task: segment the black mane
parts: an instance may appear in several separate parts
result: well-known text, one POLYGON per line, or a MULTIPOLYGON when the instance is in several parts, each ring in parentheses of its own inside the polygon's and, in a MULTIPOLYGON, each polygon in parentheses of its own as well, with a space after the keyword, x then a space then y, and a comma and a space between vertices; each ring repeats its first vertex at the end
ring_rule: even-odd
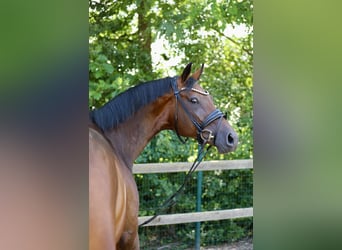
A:
POLYGON ((100 108, 92 111, 90 113, 91 118, 96 125, 104 131, 115 127, 119 124, 123 122, 130 117, 141 108, 157 99, 162 96, 166 93, 170 91, 172 82, 176 79, 169 77, 161 79, 143 83, 129 89, 115 97, 110 101, 100 108))

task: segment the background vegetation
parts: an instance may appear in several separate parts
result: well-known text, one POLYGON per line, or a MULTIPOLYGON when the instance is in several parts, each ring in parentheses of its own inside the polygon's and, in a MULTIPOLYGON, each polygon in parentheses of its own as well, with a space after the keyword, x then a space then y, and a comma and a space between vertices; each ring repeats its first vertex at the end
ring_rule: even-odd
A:
MULTIPOLYGON (((119 93, 138 83, 168 76, 179 75, 188 62, 193 62, 196 69, 204 62, 205 68, 201 80, 201 85, 211 92, 217 107, 228 114, 228 119, 239 134, 239 146, 236 152, 226 155, 219 155, 216 149, 212 149, 205 160, 218 159, 245 159, 253 157, 253 98, 252 94, 253 50, 253 2, 249 0, 216 1, 212 0, 202 1, 179 0, 167 1, 146 0, 104 1, 90 1, 89 22, 89 108, 95 108, 101 106, 119 93), (236 33, 237 28, 244 31, 241 36, 236 33)), ((223 171, 219 173, 205 173, 204 177, 202 210, 222 209, 252 206, 253 171, 223 171)), ((192 161, 196 157, 197 147, 195 141, 190 141, 185 145, 181 144, 173 132, 163 131, 151 141, 136 161, 138 163, 192 161)), ((137 175, 136 180, 140 190, 141 208, 141 215, 152 214, 151 210, 162 203, 181 184, 183 176, 179 174, 166 174, 162 175, 137 175)), ((252 234, 252 219, 227 222, 225 225, 202 224, 203 237, 215 238, 218 243, 238 239, 252 234)), ((187 193, 170 212, 179 212, 194 211, 195 202, 193 192, 195 181, 186 190, 187 193)), ((193 225, 183 226, 180 230, 169 226, 167 235, 175 235, 183 238, 185 242, 193 242, 193 225)), ((146 229, 141 232, 142 243, 150 241, 160 229, 146 229)), ((161 244, 167 241, 158 236, 161 244)))

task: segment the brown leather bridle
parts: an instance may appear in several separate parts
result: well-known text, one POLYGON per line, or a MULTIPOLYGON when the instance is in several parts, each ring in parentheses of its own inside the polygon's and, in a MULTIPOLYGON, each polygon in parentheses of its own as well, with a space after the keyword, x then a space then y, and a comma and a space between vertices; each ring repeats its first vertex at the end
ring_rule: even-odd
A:
MULTIPOLYGON (((207 116, 202 122, 198 122, 186 106, 180 95, 181 92, 186 91, 193 91, 202 95, 209 96, 209 91, 203 91, 190 87, 184 87, 178 90, 177 81, 177 77, 175 77, 171 83, 171 86, 174 92, 176 99, 175 125, 175 130, 178 137, 182 143, 187 142, 180 137, 178 130, 178 103, 180 103, 183 109, 187 116, 191 121, 196 128, 197 132, 197 140, 200 145, 204 144, 211 141, 215 142, 216 135, 217 134, 206 128, 208 126, 213 122, 218 119, 220 119, 217 125, 216 131, 218 131, 221 125, 222 119, 227 117, 218 109, 216 109, 207 116)), ((195 78, 190 78, 186 81, 192 81, 196 82, 195 78)), ((191 87, 194 84, 188 83, 191 87)))

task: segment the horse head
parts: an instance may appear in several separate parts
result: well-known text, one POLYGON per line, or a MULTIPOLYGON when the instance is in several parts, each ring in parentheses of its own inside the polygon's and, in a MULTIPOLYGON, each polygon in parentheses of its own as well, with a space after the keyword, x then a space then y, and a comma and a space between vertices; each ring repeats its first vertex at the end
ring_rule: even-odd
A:
POLYGON ((182 73, 173 84, 173 89, 176 100, 175 121, 175 129, 177 134, 182 136, 191 137, 197 139, 200 144, 208 144, 216 146, 220 153, 226 153, 234 151, 236 149, 238 142, 238 136, 222 112, 215 107, 212 96, 199 85, 199 80, 203 71, 204 65, 201 68, 191 75, 191 71, 192 63, 189 63, 185 68, 182 73))

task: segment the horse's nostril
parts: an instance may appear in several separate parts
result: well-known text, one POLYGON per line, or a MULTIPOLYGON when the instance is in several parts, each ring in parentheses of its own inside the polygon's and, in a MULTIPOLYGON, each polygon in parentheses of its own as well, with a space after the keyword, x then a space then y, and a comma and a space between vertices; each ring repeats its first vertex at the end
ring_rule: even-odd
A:
POLYGON ((234 144, 234 138, 232 134, 230 133, 229 132, 227 139, 227 144, 230 145, 230 146, 234 144))

